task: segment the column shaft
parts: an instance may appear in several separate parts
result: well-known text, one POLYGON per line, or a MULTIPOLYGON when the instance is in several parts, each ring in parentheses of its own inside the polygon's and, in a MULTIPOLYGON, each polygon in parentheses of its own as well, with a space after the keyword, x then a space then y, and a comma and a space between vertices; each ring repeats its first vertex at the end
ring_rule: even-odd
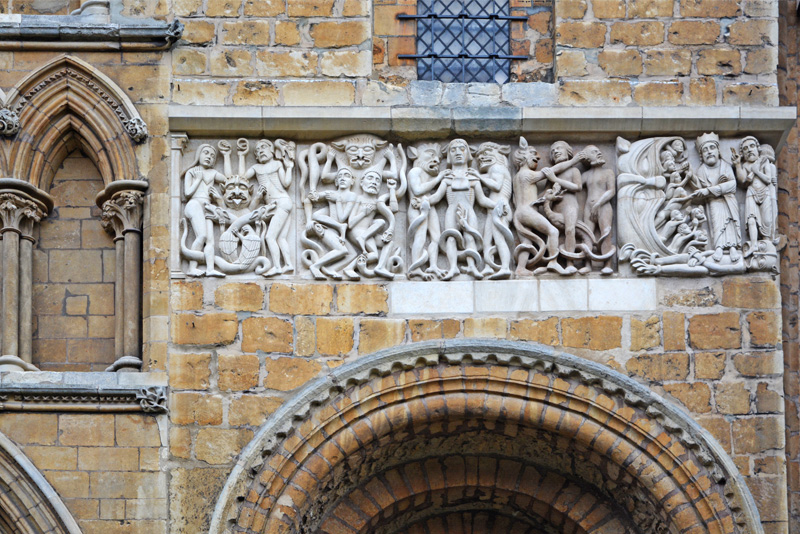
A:
POLYGON ((141 327, 140 323, 141 317, 141 274, 142 270, 141 259, 141 234, 136 230, 124 231, 125 256, 124 261, 124 279, 125 334, 124 341, 125 355, 141 358, 141 327))
POLYGON ((19 233, 15 231, 5 231, 3 237, 3 265, 4 275, 2 292, 3 304, 3 355, 18 356, 19 326, 19 240, 19 233))
POLYGON ((31 238, 23 236, 20 241, 19 276, 19 319, 20 323, 19 330, 19 357, 24 361, 28 363, 32 363, 32 289, 33 277, 32 273, 33 265, 33 242, 31 238))
POLYGON ((116 256, 115 271, 115 361, 126 355, 124 342, 125 322, 125 301, 124 297, 125 277, 125 245, 123 237, 118 237, 115 241, 116 256))

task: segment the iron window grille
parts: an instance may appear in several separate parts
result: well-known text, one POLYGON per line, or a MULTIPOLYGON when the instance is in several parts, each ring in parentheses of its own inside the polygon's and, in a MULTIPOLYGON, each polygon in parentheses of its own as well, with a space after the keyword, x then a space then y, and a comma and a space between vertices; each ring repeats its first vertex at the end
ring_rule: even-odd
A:
POLYGON ((398 59, 417 59, 417 77, 421 80, 437 80, 443 82, 468 82, 507 83, 510 78, 510 61, 520 59, 527 59, 527 56, 510 55, 510 21, 527 21, 526 16, 510 16, 508 0, 418 0, 416 15, 399 14, 397 19, 416 19, 417 25, 416 54, 399 54, 398 59))

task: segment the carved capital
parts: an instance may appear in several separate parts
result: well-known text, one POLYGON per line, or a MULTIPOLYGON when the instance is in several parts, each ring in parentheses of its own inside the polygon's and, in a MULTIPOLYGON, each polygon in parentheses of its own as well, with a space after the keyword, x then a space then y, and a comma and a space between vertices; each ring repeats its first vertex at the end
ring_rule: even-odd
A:
POLYGON ((96 203, 102 210, 101 223, 106 230, 116 238, 121 238, 126 231, 140 231, 142 223, 142 206, 145 192, 148 187, 148 183, 140 180, 120 180, 111 183, 96 196, 96 203))
POLYGON ((108 232, 116 237, 120 237, 127 231, 133 230, 137 231, 141 230, 142 208, 144 193, 137 191, 123 191, 117 193, 110 199, 104 202, 102 206, 102 214, 101 223, 104 228, 108 232))
POLYGON ((31 235, 34 223, 39 222, 45 215, 44 211, 33 201, 24 198, 15 193, 5 192, 0 192, 0 221, 2 221, 2 228, 0 228, 0 233, 8 231, 16 231, 22 235, 29 236, 31 235))
POLYGON ((0 182, 0 233, 7 231, 14 231, 27 238, 31 238, 34 223, 41 221, 53 207, 53 202, 50 196, 27 182, 10 178, 2 178, 0 182))

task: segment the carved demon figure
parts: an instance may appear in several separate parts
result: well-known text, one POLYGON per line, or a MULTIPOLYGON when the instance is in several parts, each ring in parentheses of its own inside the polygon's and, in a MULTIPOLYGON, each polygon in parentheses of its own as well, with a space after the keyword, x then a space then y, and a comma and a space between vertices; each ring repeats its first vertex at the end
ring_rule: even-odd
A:
POLYGON ((401 145, 396 147, 373 135, 365 134, 345 138, 328 144, 316 143, 301 153, 301 195, 305 211, 306 227, 300 239, 303 246, 303 262, 316 279, 353 279, 378 277, 392 279, 402 265, 399 246, 394 243, 395 215, 399 209, 399 200, 406 192, 406 157, 401 145), (305 194, 306 182, 310 190, 305 194), (325 187, 333 183, 335 188, 325 187))

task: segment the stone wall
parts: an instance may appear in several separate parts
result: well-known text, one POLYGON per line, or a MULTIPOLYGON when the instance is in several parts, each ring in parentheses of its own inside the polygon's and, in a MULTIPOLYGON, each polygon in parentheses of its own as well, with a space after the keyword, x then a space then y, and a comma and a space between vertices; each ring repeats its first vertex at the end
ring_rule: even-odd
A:
MULTIPOLYGON (((390 346, 432 339, 489 338, 538 342, 596 361, 637 380, 689 411, 730 453, 754 494, 768 534, 800 532, 800 419, 798 413, 800 353, 798 349, 797 138, 794 130, 780 159, 780 225, 789 242, 782 256, 780 288, 766 275, 656 282, 652 308, 629 306, 610 311, 590 303, 587 280, 585 305, 556 310, 551 300, 542 305, 543 286, 551 282, 566 293, 565 280, 525 280, 539 300, 536 310, 478 309, 419 313, 407 313, 400 307, 407 284, 171 279, 170 159, 168 105, 205 106, 417 106, 428 115, 434 107, 644 105, 650 112, 664 106, 762 106, 785 105, 796 105, 797 51, 794 11, 785 3, 762 0, 646 0, 556 0, 551 10, 544 1, 514 8, 530 17, 515 33, 518 48, 529 50, 534 59, 514 72, 516 81, 539 80, 553 63, 555 83, 451 84, 417 81, 414 67, 395 56, 411 51, 412 22, 398 23, 391 14, 413 10, 413 2, 208 0, 124 1, 123 15, 177 17, 187 26, 181 40, 171 52, 69 52, 97 67, 126 92, 149 126, 150 138, 136 150, 139 175, 150 180, 144 219, 144 357, 147 370, 169 374, 170 416, 52 413, 0 413, 0 430, 21 447, 60 494, 85 532, 201 532, 206 526, 219 491, 240 452, 271 413, 303 385, 345 363, 390 346), (788 475, 792 525, 782 491, 788 475), (777 48, 777 4, 781 4, 781 49, 777 48), (782 393, 787 394, 785 439, 782 393)), ((75 355, 70 341, 45 339, 42 318, 38 318, 37 364, 48 370, 99 370, 110 362, 108 320, 107 299, 75 291, 59 300, 43 290, 56 280, 38 270, 37 311, 49 305, 60 322, 79 316, 101 328, 95 341, 75 355)), ((67 218, 64 205, 41 229, 38 258, 62 254, 67 241, 95 256, 111 242, 100 234, 88 191, 83 190, 80 217, 67 218), (62 228, 87 225, 86 243, 62 228)), ((0 86, 5 91, 60 52, 15 50, 0 52, 0 86)), ((54 2, 11 0, 0 5, 0 13, 63 14, 77 6, 54 2)), ((82 184, 93 191, 102 187, 86 160, 68 157, 55 181, 93 177, 82 184)), ((112 262, 104 262, 101 281, 113 280, 112 262)), ((104 384, 98 376, 85 375, 88 383, 104 384)), ((470 283, 474 296, 482 283, 470 283)))
POLYGON ((95 197, 104 187, 99 173, 90 160, 74 151, 56 173, 49 191, 56 203, 53 213, 42 222, 34 255, 35 273, 33 291, 34 316, 36 321, 33 338, 33 363, 42 370, 55 371, 102 371, 114 361, 114 297, 115 259, 114 242, 101 226, 99 209, 95 203, 95 197))
POLYGON ((246 0, 180 0, 174 10, 188 28, 173 58, 173 101, 186 104, 273 105, 353 105, 378 106, 428 105, 460 106, 523 105, 637 105, 650 106, 777 105, 777 75, 778 48, 777 3, 758 0, 721 0, 712 2, 661 0, 641 0, 624 3, 598 0, 561 0, 512 3, 513 14, 528 16, 528 22, 512 25, 513 53, 529 53, 531 60, 513 64, 512 82, 536 82, 528 85, 456 84, 417 81, 413 62, 397 59, 398 54, 414 53, 415 21, 397 21, 396 14, 417 12, 415 1, 382 2, 314 0, 298 3, 269 2, 258 7, 246 0), (556 84, 545 81, 554 61, 556 84))
POLYGON ((16 443, 38 468, 60 496, 84 533, 132 532, 153 533, 166 532, 167 506, 167 475, 162 469, 161 455, 167 442, 156 419, 150 415, 72 413, 2 413, 0 417, 0 431, 16 443))
MULTIPOLYGON (((436 313, 435 303, 445 306, 464 291, 453 293, 446 283, 345 284, 261 282, 173 281, 171 292, 171 348, 168 371, 171 394, 170 457, 180 469, 180 479, 202 477, 203 487, 192 490, 192 483, 179 483, 184 500, 170 503, 173 517, 181 517, 177 529, 202 530, 211 512, 196 505, 197 499, 207 498, 214 484, 208 466, 227 473, 240 449, 251 440, 256 430, 296 389, 344 363, 385 348, 423 340, 463 338, 491 338, 537 342, 602 363, 636 379, 683 407, 723 445, 749 483, 768 532, 784 532, 788 513, 782 492, 785 482, 780 336, 778 284, 768 277, 747 277, 715 280, 678 281, 630 280, 626 290, 618 290, 619 312, 591 311, 590 306, 564 304, 562 296, 546 300, 540 286, 537 313, 506 312, 436 313), (414 285, 425 285, 427 314, 401 312, 404 299, 414 285), (643 298, 653 292, 653 309, 641 310, 643 298), (183 471, 193 468, 199 471, 193 476, 183 471)), ((507 283, 515 295, 532 293, 523 287, 536 281, 475 282, 479 285, 496 284, 495 294, 507 283)), ((551 280, 554 295, 577 294, 572 280, 551 280)), ((593 279, 597 295, 609 280, 593 279)))
MULTIPOLYGON (((798 329, 798 296, 800 292, 800 277, 798 267, 798 211, 794 208, 798 203, 799 194, 797 172, 798 151, 797 126, 790 132, 786 147, 780 154, 780 191, 781 231, 788 236, 788 246, 782 258, 781 290, 783 311, 783 339, 786 407, 787 465, 790 518, 790 533, 795 534, 800 532, 800 396, 800 335, 798 329)), ((780 32, 781 40, 778 76, 780 91, 781 105, 798 106, 797 87, 800 63, 798 56, 797 12, 790 6, 781 3, 780 32)))

